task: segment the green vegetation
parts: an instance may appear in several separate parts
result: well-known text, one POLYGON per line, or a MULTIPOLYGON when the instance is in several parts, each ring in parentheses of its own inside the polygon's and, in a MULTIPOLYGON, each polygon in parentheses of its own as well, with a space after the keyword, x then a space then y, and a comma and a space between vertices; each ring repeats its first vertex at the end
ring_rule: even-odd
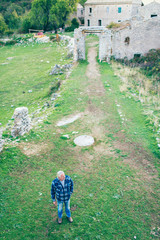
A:
POLYGON ((6 24, 9 30, 13 32, 15 31, 21 33, 26 33, 30 29, 35 29, 47 31, 56 30, 61 27, 64 28, 66 22, 68 17, 72 12, 76 10, 78 0, 44 0, 22 1, 9 1, 9 4, 2 0, 2 3, 0 3, 0 12, 2 15, 0 18, 0 22, 3 27, 2 30, 0 28, 0 34, 8 34, 5 24, 6 24))
MULTIPOLYGON (((144 240, 158 239, 159 235, 158 220, 159 198, 158 194, 159 184, 157 173, 158 165, 158 150, 155 143, 154 133, 149 130, 146 124, 146 119, 142 113, 142 105, 133 99, 128 99, 126 95, 119 90, 121 83, 120 78, 114 75, 113 69, 106 63, 99 63, 101 76, 96 79, 88 79, 86 73, 88 65, 88 61, 81 61, 73 70, 69 78, 61 85, 60 96, 56 101, 56 106, 45 110, 50 112, 46 120, 32 129, 30 133, 18 138, 19 143, 6 145, 0 156, 1 160, 1 238, 9 240, 33 239, 38 240, 46 239, 53 240, 80 240, 105 239, 128 240, 133 239, 144 240), (64 216, 62 225, 57 225, 57 210, 53 205, 50 195, 50 187, 52 181, 59 169, 63 170, 74 179, 75 188, 71 203, 72 216, 74 220, 73 224, 68 223, 64 216), (74 145, 73 141, 75 137, 82 134, 92 134, 95 138, 95 144, 90 147, 81 148, 74 145), (62 127, 56 127, 56 123, 64 117, 81 111, 84 116, 73 123, 62 127), (102 80, 105 89, 103 94, 96 91, 102 80), (127 120, 122 123, 122 119, 118 111, 120 105, 121 111, 127 120), (63 134, 68 134, 71 138, 63 139, 63 134)), ((38 105, 51 98, 47 96, 52 79, 48 74, 52 66, 56 63, 62 64, 66 63, 63 47, 55 43, 42 45, 16 46, 5 47, 1 48, 2 53, 0 57, 1 64, 5 62, 8 57, 14 57, 9 64, 0 65, 2 69, 3 89, 1 102, 7 105, 2 113, 6 117, 4 124, 10 119, 12 111, 9 106, 13 103, 15 107, 28 103, 30 113, 35 110, 38 105), (29 89, 33 89, 33 94, 27 93, 29 89)))
POLYGON ((160 81, 160 49, 151 49, 148 53, 143 56, 135 55, 135 57, 133 59, 129 60, 127 58, 116 60, 119 62, 124 64, 125 65, 132 67, 140 67, 141 71, 146 75, 153 78, 153 76, 156 81, 160 81))
POLYGON ((108 26, 107 24, 107 28, 111 29, 112 28, 119 28, 120 26, 120 24, 113 22, 111 22, 108 26))
MULTIPOLYGON (((48 99, 47 96, 51 94, 51 90, 57 82, 57 76, 49 75, 52 66, 52 69, 55 64, 59 63, 63 64, 69 62, 70 60, 66 58, 67 52, 63 49, 61 44, 55 43, 38 44, 33 42, 29 44, 24 44, 17 46, 8 46, 1 48, 0 63, 1 78, 0 81, 1 87, 0 102, 3 103, 0 107, 1 114, 0 121, 2 124, 6 124, 8 120, 12 118, 13 110, 17 107, 23 106, 27 106, 32 111, 36 110, 38 106, 42 107, 48 99), (9 58, 14 58, 10 60, 6 60, 9 58), (32 89, 32 93, 28 92, 32 89)), ((65 76, 61 75, 61 80, 63 80, 65 76)))

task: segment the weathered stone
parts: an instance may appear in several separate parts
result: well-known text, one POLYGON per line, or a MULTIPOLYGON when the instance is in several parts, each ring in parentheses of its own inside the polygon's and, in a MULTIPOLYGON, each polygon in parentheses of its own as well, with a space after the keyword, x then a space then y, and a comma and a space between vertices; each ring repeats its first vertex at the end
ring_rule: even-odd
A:
POLYGON ((57 64, 56 64, 52 70, 51 69, 50 75, 54 75, 54 74, 58 75, 59 74, 63 74, 62 69, 61 71, 61 66, 57 64))
POLYGON ((3 149, 4 140, 2 138, 3 129, 1 127, 0 130, 0 153, 3 149))
POLYGON ((61 66, 56 64, 52 70, 51 69, 50 75, 54 75, 55 73, 55 75, 62 74, 66 71, 68 71, 72 66, 72 64, 66 64, 61 66))
POLYGON ((104 27, 81 27, 74 30, 75 47, 74 48, 74 62, 80 59, 85 60, 85 35, 89 33, 93 33, 99 36, 99 61, 105 61, 109 62, 112 55, 117 59, 119 58, 121 59, 125 57, 129 59, 133 58, 135 54, 143 55, 147 53, 151 49, 156 49, 160 48, 160 17, 149 19, 145 21, 141 19, 134 19, 121 23, 118 28, 114 29, 108 29, 104 27))
POLYGON ((93 144, 94 142, 94 138, 91 136, 86 135, 82 135, 74 139, 74 143, 79 146, 89 146, 93 144))
POLYGON ((77 114, 73 116, 71 116, 67 118, 62 119, 62 120, 57 123, 57 126, 62 126, 66 125, 75 121, 82 116, 81 115, 80 113, 78 114, 77 114))
POLYGON ((20 108, 16 108, 15 110, 12 118, 14 119, 14 125, 11 131, 11 135, 14 137, 15 137, 20 135, 21 136, 28 132, 29 132, 29 131, 31 127, 30 123, 31 123, 30 119, 28 115, 28 108, 26 107, 18 107, 20 108))

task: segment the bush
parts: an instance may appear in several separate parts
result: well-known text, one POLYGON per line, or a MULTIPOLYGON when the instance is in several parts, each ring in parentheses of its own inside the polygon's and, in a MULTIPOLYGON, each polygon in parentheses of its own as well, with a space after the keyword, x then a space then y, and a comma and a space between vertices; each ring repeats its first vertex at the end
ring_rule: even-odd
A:
POLYGON ((13 45, 17 43, 17 41, 15 40, 10 40, 6 42, 5 45, 13 45))
POLYGON ((117 61, 121 62, 123 64, 127 65, 131 67, 140 67, 144 74, 148 76, 152 76, 154 75, 157 81, 160 81, 160 49, 151 49, 148 53, 143 56, 138 55, 140 54, 135 54, 134 58, 130 60, 123 58, 125 59, 118 59, 117 61))
POLYGON ((51 35, 49 36, 50 40, 51 41, 55 41, 56 40, 56 36, 55 35, 51 35))
POLYGON ((108 25, 107 24, 107 28, 111 28, 109 29, 114 28, 119 28, 120 26, 120 24, 112 22, 108 25))
POLYGON ((70 32, 74 31, 74 29, 79 27, 79 23, 77 19, 75 18, 73 18, 71 22, 71 26, 66 28, 65 27, 65 32, 70 32))
POLYGON ((24 33, 28 33, 30 28, 32 28, 31 19, 29 14, 25 15, 22 19, 21 32, 24 33))
POLYGON ((4 46, 6 44, 2 41, 0 41, 0 46, 4 46))
POLYGON ((1 13, 0 16, 0 35, 3 35, 8 29, 8 28, 2 15, 1 13))

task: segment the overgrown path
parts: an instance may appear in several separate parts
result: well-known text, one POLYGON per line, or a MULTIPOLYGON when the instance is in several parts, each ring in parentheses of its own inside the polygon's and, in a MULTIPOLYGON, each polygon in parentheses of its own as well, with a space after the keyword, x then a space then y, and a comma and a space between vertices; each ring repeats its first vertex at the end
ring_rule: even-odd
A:
POLYGON ((61 87, 60 97, 56 100, 56 107, 46 121, 20 140, 18 147, 8 147, 2 155, 4 175, 2 179, 2 239, 13 240, 29 239, 60 240, 64 239, 77 240, 87 240, 98 239, 109 240, 113 239, 120 240, 140 239, 145 240, 155 239, 159 236, 158 219, 159 200, 158 189, 157 157, 153 152, 153 138, 146 126, 140 103, 128 98, 119 90, 120 80, 114 73, 110 65, 96 62, 97 51, 96 43, 92 42, 88 49, 88 63, 85 61, 80 63, 73 70, 72 74, 61 87), (74 221, 71 226, 64 217, 62 225, 57 225, 57 212, 50 198, 50 184, 59 169, 64 170, 74 181, 75 189, 71 201, 71 208, 74 221), (91 147, 84 147, 74 146, 74 138, 82 134, 94 136, 95 142, 91 147), (73 116, 81 112, 81 117, 74 122, 63 126, 57 126, 57 122, 65 117, 73 116))

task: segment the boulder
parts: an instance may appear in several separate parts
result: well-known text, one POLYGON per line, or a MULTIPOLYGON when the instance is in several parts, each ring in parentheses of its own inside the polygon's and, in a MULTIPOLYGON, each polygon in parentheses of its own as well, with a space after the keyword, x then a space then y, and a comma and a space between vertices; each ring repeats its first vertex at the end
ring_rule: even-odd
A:
POLYGON ((18 107, 20 108, 16 108, 15 110, 12 118, 14 119, 14 125, 11 131, 11 135, 14 137, 21 136, 28 132, 29 132, 29 131, 31 127, 31 123, 30 119, 28 115, 28 108, 26 107, 18 107))

